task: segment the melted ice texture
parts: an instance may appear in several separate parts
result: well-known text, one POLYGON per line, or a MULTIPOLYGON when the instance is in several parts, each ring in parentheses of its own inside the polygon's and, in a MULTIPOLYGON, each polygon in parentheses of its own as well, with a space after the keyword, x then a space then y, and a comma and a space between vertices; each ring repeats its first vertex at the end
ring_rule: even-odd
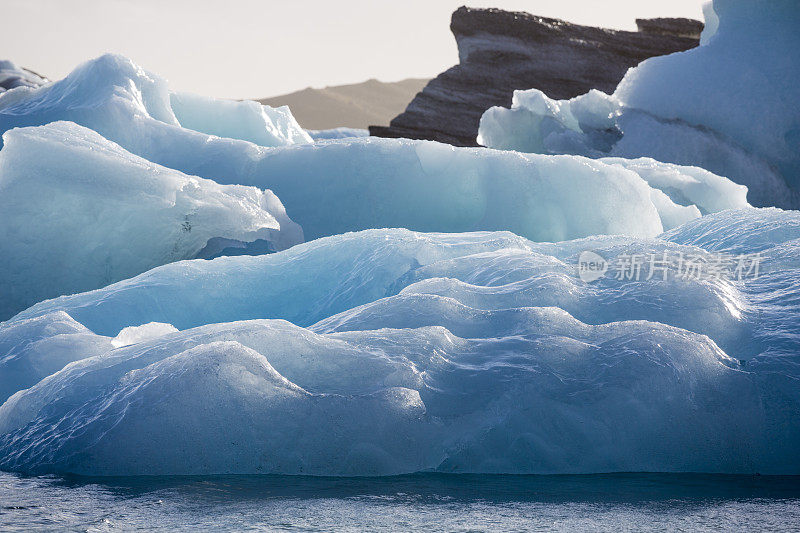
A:
POLYGON ((555 244, 535 243, 509 233, 422 234, 404 230, 373 230, 315 240, 273 255, 196 260, 163 266, 100 290, 39 303, 0 327, 4 391, 17 391, 0 409, 0 467, 28 472, 76 472, 86 474, 298 473, 339 475, 390 474, 427 470, 462 472, 536 472, 675 471, 799 473, 800 359, 798 285, 800 262, 800 214, 773 209, 745 209, 704 216, 653 239, 595 237, 555 244), (593 250, 613 263, 624 254, 671 254, 760 253, 762 261, 758 279, 683 279, 619 280, 610 275, 590 284, 579 280, 574 263, 583 250, 593 250), (128 326, 160 322, 138 343, 114 349, 112 337, 128 326))

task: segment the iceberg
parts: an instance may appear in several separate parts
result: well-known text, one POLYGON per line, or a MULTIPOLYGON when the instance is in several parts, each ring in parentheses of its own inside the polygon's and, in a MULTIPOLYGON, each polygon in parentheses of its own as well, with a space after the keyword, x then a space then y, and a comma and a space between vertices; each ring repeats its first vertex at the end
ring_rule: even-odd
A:
MULTIPOLYGON (((313 145, 274 149, 251 163, 249 177, 240 174, 238 180, 271 188, 283 202, 292 218, 302 225, 307 240, 373 228, 404 228, 425 232, 463 232, 481 230, 508 230, 534 241, 558 241, 596 234, 620 234, 652 237, 673 226, 676 217, 682 221, 699 216, 701 212, 694 204, 680 205, 661 195, 633 170, 585 158, 513 154, 479 149, 459 148, 428 141, 370 138, 319 142, 313 145)), ((212 169, 192 169, 203 175, 212 169)))
POLYGON ((31 473, 68 472, 91 475, 252 473, 339 475, 381 475, 428 470, 450 472, 571 473, 638 471, 798 474, 800 429, 798 277, 800 270, 800 213, 747 207, 696 218, 655 238, 597 236, 560 243, 537 243, 508 232, 421 233, 398 229, 372 230, 323 238, 270 255, 195 260, 165 265, 101 289, 40 303, 0 325, 0 361, 46 360, 49 335, 84 335, 93 348, 58 354, 50 366, 67 365, 36 383, 1 372, 4 391, 16 391, 0 408, 0 468, 31 473), (724 256, 732 261, 731 271, 683 276, 679 262, 653 277, 629 278, 621 268, 632 259, 668 256, 707 265, 724 256), (581 276, 580 259, 587 251, 609 263, 608 272, 589 282, 581 276), (735 276, 735 255, 761 259, 757 272, 735 276))
POLYGON ((300 127, 287 106, 274 108, 251 101, 232 101, 217 99, 186 93, 170 93, 170 105, 178 122, 183 128, 219 137, 237 139, 251 142, 260 146, 277 146, 310 143, 312 139, 307 132, 300 127))
POLYGON ((170 324, 154 322, 150 322, 139 326, 129 326, 122 329, 118 335, 111 340, 111 345, 116 348, 136 344, 148 340, 161 337, 169 333, 177 332, 178 330, 170 324))
MULTIPOLYGON (((662 192, 677 206, 696 206, 702 215, 709 214, 731 209, 742 209, 750 206, 747 200, 748 191, 747 187, 735 183, 726 178, 719 176, 699 167, 689 167, 657 162, 651 158, 625 159, 627 158, 600 158, 603 163, 619 166, 635 172, 654 189, 653 195, 659 196, 662 192)), ((677 223, 667 226, 674 227, 681 224, 677 223)))
MULTIPOLYGON (((800 474, 800 283, 800 213, 752 206, 747 201, 778 193, 764 184, 770 175, 789 192, 783 148, 770 152, 748 133, 734 140, 724 130, 734 124, 703 126, 650 110, 646 92, 592 93, 569 102, 555 102, 534 91, 515 94, 515 108, 486 113, 484 138, 527 143, 526 149, 567 155, 460 148, 424 141, 360 138, 311 139, 286 110, 170 92, 165 81, 120 56, 106 55, 80 66, 64 80, 39 87, 16 87, 0 96, 0 332, 0 469, 32 474, 133 475, 256 474, 387 475, 424 471, 490 473, 694 472, 800 474), (659 163, 662 153, 632 158, 636 123, 664 127, 663 144, 698 153, 712 146, 728 168, 765 168, 767 173, 736 184, 700 160, 659 163)), ((734 1, 715 4, 720 26, 706 31, 703 48, 720 47, 737 15, 734 1)))
POLYGON ((748 187, 752 205, 800 208, 800 102, 796 88, 800 82, 800 70, 793 52, 800 49, 800 10, 795 0, 716 0, 705 11, 708 24, 700 47, 684 52, 652 58, 629 70, 612 96, 595 91, 571 100, 554 101, 538 90, 516 92, 511 109, 492 108, 482 116, 478 142, 489 147, 539 153, 567 153, 591 156, 648 157, 672 163, 702 167, 748 187))
POLYGON ((264 146, 279 146, 311 142, 311 138, 297 123, 287 108, 274 109, 254 102, 236 102, 170 92, 166 79, 147 71, 121 55, 107 54, 79 66, 64 79, 38 88, 26 88, 0 94, 0 133, 14 127, 43 125, 55 121, 71 121, 91 129, 133 153, 157 163, 156 153, 179 153, 186 157, 196 156, 200 147, 212 138, 225 145, 219 134, 227 138, 247 140, 264 146))
POLYGON ((426 232, 447 231, 508 230, 534 241, 557 241, 597 234, 622 234, 650 238, 681 223, 717 209, 715 205, 742 207, 740 191, 723 179, 699 178, 694 170, 665 165, 656 170, 641 170, 659 165, 610 164, 585 158, 525 155, 479 149, 456 148, 432 142, 369 138, 353 138, 306 143, 287 126, 291 116, 279 110, 262 111, 258 104, 214 101, 192 96, 170 94, 165 82, 120 56, 106 55, 82 65, 64 79, 39 89, 27 91, 9 101, 0 96, 0 130, 64 119, 88 127, 130 152, 159 165, 227 184, 249 185, 272 190, 310 239, 373 228, 405 228, 426 232), (700 179, 722 197, 733 191, 733 199, 708 203, 707 196, 673 192, 700 179), (286 144, 264 148, 246 140, 267 143, 264 136, 284 132, 286 144), (637 172, 673 175, 671 179, 646 180, 637 172), (668 182, 669 190, 660 190, 657 185, 668 182), (690 197, 707 202, 695 206, 690 197))
POLYGON ((56 122, 44 126, 12 129, 3 135, 4 145, 0 153, 0 321, 44 299, 94 289, 130 277, 166 263, 201 256, 211 240, 223 238, 238 243, 265 242, 273 252, 303 241, 302 229, 289 219, 281 203, 273 193, 252 187, 219 184, 156 165, 130 153, 91 130, 69 122, 56 122))
POLYGON ((54 313, 25 320, 20 320, 0 326, 0 396, 0 402, 4 402, 14 392, 34 385, 44 378, 64 368, 68 363, 104 353, 113 347, 110 339, 95 334, 63 312, 54 313))

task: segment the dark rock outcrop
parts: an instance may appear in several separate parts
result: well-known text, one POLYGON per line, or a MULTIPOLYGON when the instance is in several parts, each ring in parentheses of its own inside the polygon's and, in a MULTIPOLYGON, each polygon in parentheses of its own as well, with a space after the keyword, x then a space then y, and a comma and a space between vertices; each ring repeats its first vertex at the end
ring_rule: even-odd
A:
POLYGON ((29 87, 37 87, 42 85, 48 81, 47 79, 30 70, 16 66, 13 62, 6 60, 0 60, 0 93, 4 92, 11 89, 22 86, 29 87))
POLYGON ((534 88, 540 89, 552 98, 563 99, 575 97, 593 88, 612 93, 627 70, 647 58, 689 49, 698 45, 701 23, 687 19, 656 19, 639 21, 640 32, 619 31, 576 25, 560 20, 495 9, 476 9, 461 7, 452 14, 451 29, 457 41, 460 63, 435 78, 413 99, 404 112, 393 119, 389 127, 370 126, 370 134, 382 137, 400 137, 435 140, 459 146, 477 146, 476 139, 480 118, 484 111, 493 106, 510 107, 513 91, 534 88))
POLYGON ((640 33, 644 33, 656 35, 660 35, 684 37, 699 40, 701 34, 704 27, 703 23, 697 20, 682 18, 657 18, 653 19, 636 19, 637 28, 640 33))

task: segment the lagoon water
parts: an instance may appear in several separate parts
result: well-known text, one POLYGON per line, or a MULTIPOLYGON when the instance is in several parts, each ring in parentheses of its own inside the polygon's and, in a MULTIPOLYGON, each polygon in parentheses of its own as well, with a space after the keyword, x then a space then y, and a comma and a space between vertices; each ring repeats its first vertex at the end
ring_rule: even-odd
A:
POLYGON ((677 530, 710 531, 776 530, 800 531, 800 477, 789 477, 664 474, 622 474, 579 476, 511 476, 424 474, 379 478, 323 478, 284 476, 244 476, 116 478, 29 477, 0 473, 0 528, 4 531, 69 530, 75 531, 170 530, 258 531, 407 530, 443 531, 522 530, 570 531, 585 530, 648 531, 677 530))

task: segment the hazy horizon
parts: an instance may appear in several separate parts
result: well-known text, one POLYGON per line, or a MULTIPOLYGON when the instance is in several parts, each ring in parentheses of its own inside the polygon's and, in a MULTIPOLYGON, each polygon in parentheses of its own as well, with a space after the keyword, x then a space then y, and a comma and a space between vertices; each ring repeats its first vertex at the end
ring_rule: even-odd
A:
POLYGON ((128 56, 143 67, 169 79, 172 89, 228 98, 259 98, 273 96, 306 88, 358 83, 373 78, 383 81, 431 77, 458 62, 456 46, 449 28, 450 13, 461 5, 501 8, 560 18, 577 23, 620 29, 635 29, 635 19, 660 16, 702 18, 702 0, 661 0, 644 3, 630 0, 610 0, 600 5, 590 0, 563 0, 557 3, 540 0, 465 1, 461 0, 411 0, 401 3, 378 0, 341 0, 335 3, 316 0, 289 2, 233 0, 223 3, 144 0, 4 0, 0 12, 8 23, 0 36, 0 59, 8 59, 56 80, 64 76, 79 63, 107 52, 117 52, 128 56))

